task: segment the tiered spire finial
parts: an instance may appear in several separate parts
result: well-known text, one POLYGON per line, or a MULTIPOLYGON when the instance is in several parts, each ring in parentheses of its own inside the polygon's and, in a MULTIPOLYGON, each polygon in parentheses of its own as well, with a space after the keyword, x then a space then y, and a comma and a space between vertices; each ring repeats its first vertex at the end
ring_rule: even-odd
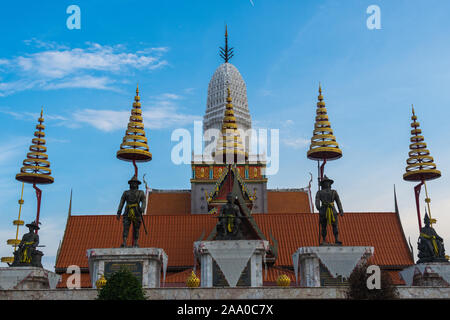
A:
POLYGON ((321 84, 319 82, 319 93, 315 120, 316 120, 313 133, 313 137, 311 139, 311 143, 310 148, 307 153, 307 158, 314 160, 333 160, 338 159, 342 157, 342 151, 341 151, 331 128, 331 124, 328 117, 322 92, 321 84))
POLYGON ((437 167, 432 156, 431 158, 427 145, 424 141, 424 137, 420 128, 420 124, 417 120, 417 116, 415 114, 414 107, 412 104, 412 115, 411 119, 412 121, 411 125, 412 129, 411 132, 412 137, 410 139, 411 142, 410 146, 409 157, 407 160, 406 173, 402 174, 405 181, 426 181, 435 179, 441 177, 441 172, 435 168, 437 167))
POLYGON ((220 47, 220 51, 219 52, 220 56, 224 59, 225 63, 226 63, 234 56, 233 49, 228 47, 228 37, 227 26, 225 26, 225 46, 224 48, 220 47))
MULTIPOLYGON (((27 153, 27 158, 23 162, 23 166, 20 171, 16 176, 16 180, 26 183, 32 184, 36 192, 37 204, 37 212, 34 223, 39 226, 40 208, 42 192, 36 185, 41 184, 50 184, 54 182, 54 179, 51 175, 50 162, 48 161, 48 157, 46 153, 47 149, 45 146, 46 141, 44 140, 45 135, 44 131, 45 127, 42 123, 44 122, 43 113, 43 106, 36 127, 37 130, 34 134, 35 138, 32 139, 32 144, 29 149, 31 152, 27 153)), ((38 232, 36 228, 35 232, 38 232)))
POLYGON ((417 120, 417 117, 415 113, 414 107, 412 104, 411 129, 412 127, 411 133, 409 157, 406 162, 407 162, 406 171, 403 175, 403 179, 406 181, 421 182, 414 187, 415 194, 416 208, 418 217, 419 231, 422 227, 419 199, 422 184, 425 188, 425 201, 427 205, 431 224, 435 223, 436 219, 431 219, 430 197, 429 199, 426 183, 426 181, 436 179, 440 177, 441 173, 436 167, 433 157, 431 157, 420 128, 420 124, 417 120))
POLYGON ((119 151, 117 151, 117 158, 124 161, 143 162, 150 161, 153 155, 149 152, 149 148, 145 134, 142 114, 138 84, 136 90, 136 95, 134 99, 133 106, 129 120, 128 126, 119 151))
POLYGON ((213 155, 216 159, 225 162, 230 162, 231 159, 235 163, 241 160, 248 160, 248 153, 245 151, 242 140, 239 133, 236 122, 236 118, 234 114, 233 104, 232 103, 231 92, 229 88, 227 88, 227 102, 225 110, 225 114, 223 120, 221 134, 217 144, 215 153, 213 155))
POLYGON ((30 153, 27 153, 27 158, 23 162, 23 166, 20 171, 16 176, 16 180, 27 183, 36 184, 50 184, 54 182, 54 180, 51 176, 50 162, 48 161, 48 157, 46 153, 47 149, 45 146, 45 133, 44 131, 45 127, 42 123, 44 122, 43 113, 43 106, 36 127, 37 130, 34 134, 35 138, 32 139, 32 144, 29 149, 30 153))

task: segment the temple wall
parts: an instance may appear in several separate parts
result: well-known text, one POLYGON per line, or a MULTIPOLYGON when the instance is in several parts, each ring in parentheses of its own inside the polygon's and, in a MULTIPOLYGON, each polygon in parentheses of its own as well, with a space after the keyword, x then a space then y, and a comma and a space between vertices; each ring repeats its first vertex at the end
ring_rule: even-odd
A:
MULTIPOLYGON (((187 288, 168 288, 144 289, 146 293, 147 298, 154 300, 180 300, 227 299, 345 299, 345 287, 309 288, 289 288, 267 287, 265 288, 197 288, 193 289, 187 288)), ((97 289, 57 289, 55 290, 0 290, 0 300, 94 300, 97 296, 97 289)), ((424 287, 403 287, 398 287, 399 294, 401 299, 450 299, 450 288, 424 287)))
POLYGON ((204 214, 208 213, 207 205, 208 206, 206 199, 205 192, 205 190, 208 195, 211 192, 215 185, 211 183, 192 183, 191 186, 191 213, 194 214, 204 214))

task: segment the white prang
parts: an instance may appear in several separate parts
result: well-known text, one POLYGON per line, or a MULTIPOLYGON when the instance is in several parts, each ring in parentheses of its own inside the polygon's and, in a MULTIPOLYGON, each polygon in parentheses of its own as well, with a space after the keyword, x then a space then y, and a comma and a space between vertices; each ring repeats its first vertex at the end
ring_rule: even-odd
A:
POLYGON ((206 112, 204 116, 203 125, 203 131, 214 128, 214 129, 221 130, 225 110, 227 94, 227 87, 230 88, 233 107, 237 123, 238 129, 245 131, 251 128, 251 118, 248 105, 246 85, 238 69, 233 65, 227 62, 219 66, 215 72, 209 83, 208 89, 207 104, 206 112))

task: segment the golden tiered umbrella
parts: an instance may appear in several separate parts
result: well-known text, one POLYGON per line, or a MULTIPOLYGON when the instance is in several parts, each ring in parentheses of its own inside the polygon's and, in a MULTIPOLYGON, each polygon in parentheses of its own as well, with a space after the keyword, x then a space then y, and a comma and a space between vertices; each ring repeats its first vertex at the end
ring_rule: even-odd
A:
POLYGON ((340 149, 333 132, 327 113, 327 111, 322 93, 321 85, 319 83, 319 93, 317 105, 315 123, 313 133, 311 140, 310 148, 307 152, 307 157, 312 160, 323 161, 319 174, 319 184, 323 177, 324 167, 327 161, 342 158, 342 152, 340 149))
POLYGON ((433 157, 431 157, 420 128, 420 124, 417 120, 417 116, 415 114, 414 107, 412 106, 411 128, 412 128, 411 132, 409 157, 406 162, 407 162, 406 171, 403 175, 404 181, 421 182, 414 187, 419 226, 420 230, 422 227, 420 214, 419 197, 422 185, 424 185, 426 195, 425 202, 427 203, 431 224, 435 223, 437 221, 431 218, 430 201, 427 190, 425 181, 436 179, 440 177, 441 173, 436 167, 433 157))
POLYGON ((224 163, 231 162, 235 163, 248 160, 248 154, 244 148, 243 143, 238 130, 232 102, 231 93, 229 88, 227 88, 227 101, 224 118, 222 124, 221 135, 218 140, 215 152, 213 152, 213 156, 216 160, 224 163))
POLYGON ((120 148, 116 155, 118 159, 133 162, 136 179, 138 172, 136 162, 146 162, 152 160, 152 155, 149 151, 148 141, 145 135, 139 92, 138 86, 137 86, 135 99, 129 120, 128 126, 120 148))
MULTIPOLYGON (((32 139, 32 144, 29 149, 31 152, 27 153, 27 157, 23 162, 23 166, 20 171, 16 176, 16 180, 26 183, 33 184, 33 188, 36 190, 37 204, 37 213, 35 222, 38 226, 39 222, 41 198, 42 192, 36 185, 41 184, 50 184, 54 182, 54 179, 51 175, 50 162, 48 161, 47 150, 45 146, 46 141, 44 140, 45 135, 44 131, 45 127, 42 123, 44 122, 43 114, 43 110, 41 109, 40 117, 38 119, 39 123, 35 126, 37 130, 34 134, 35 138, 32 139)), ((38 229, 34 232, 38 233, 38 229)))
MULTIPOLYGON (((327 113, 327 111, 322 93, 322 89, 319 82, 319 93, 317 105, 315 123, 313 133, 311 140, 310 148, 307 152, 307 158, 313 160, 317 160, 318 166, 318 189, 321 190, 321 183, 324 178, 324 169, 325 165, 328 160, 335 160, 342 157, 342 152, 340 149, 333 132, 327 113), (322 161, 322 165, 320 165, 320 161, 322 161)), ((320 219, 319 220, 319 244, 320 242, 320 234, 321 230, 320 219)))

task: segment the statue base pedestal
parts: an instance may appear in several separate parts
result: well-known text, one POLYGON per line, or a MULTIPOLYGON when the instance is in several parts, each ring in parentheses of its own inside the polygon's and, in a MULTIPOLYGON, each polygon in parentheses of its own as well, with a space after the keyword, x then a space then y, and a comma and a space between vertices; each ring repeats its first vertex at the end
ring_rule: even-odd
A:
POLYGON ((163 268, 164 278, 167 265, 167 256, 163 249, 159 248, 100 248, 98 249, 91 249, 87 250, 90 276, 92 287, 96 289, 96 281, 103 275, 106 277, 120 270, 121 267, 125 267, 135 275, 140 280, 143 288, 160 288, 161 269, 163 268))
POLYGON ((40 267, 23 266, 21 267, 4 267, 0 268, 0 290, 29 290, 52 289, 56 289, 56 287, 61 278, 61 276, 55 273, 40 267))
POLYGON ((251 287, 261 287, 263 283, 262 269, 263 259, 268 250, 269 244, 267 240, 217 240, 215 241, 200 241, 194 243, 194 255, 200 260, 201 268, 201 287, 225 286, 236 287, 242 275, 244 270, 246 270, 246 284, 251 287), (225 281, 219 284, 217 280, 219 271, 221 275, 225 278, 225 281), (213 267, 216 263, 217 267, 213 267))
POLYGON ((450 287, 450 262, 431 262, 427 263, 421 263, 410 266, 406 268, 400 272, 401 277, 405 282, 407 286, 416 286, 439 287, 450 287))
POLYGON ((342 277, 343 279, 347 279, 355 267, 362 259, 366 259, 372 255, 374 251, 374 247, 344 246, 318 246, 314 247, 301 247, 292 255, 296 279, 298 279, 298 273, 300 270, 300 287, 320 287, 321 283, 320 266, 319 261, 328 270, 332 278, 342 277))

